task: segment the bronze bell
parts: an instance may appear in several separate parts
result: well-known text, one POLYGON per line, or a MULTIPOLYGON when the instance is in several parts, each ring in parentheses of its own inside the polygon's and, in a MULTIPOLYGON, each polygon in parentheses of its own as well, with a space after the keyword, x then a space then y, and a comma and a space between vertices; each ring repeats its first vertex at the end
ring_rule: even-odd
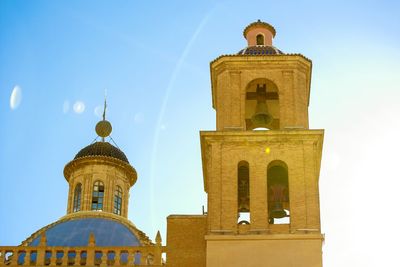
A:
POLYGON ((251 118, 254 128, 263 127, 265 127, 272 123, 273 119, 273 118, 269 112, 268 113, 268 108, 266 102, 267 96, 266 89, 266 85, 264 84, 262 85, 258 84, 257 86, 255 99, 257 100, 257 103, 254 115, 251 118))
POLYGON ((254 128, 263 127, 265 127, 272 123, 273 119, 273 118, 269 112, 268 111, 267 105, 265 99, 264 101, 260 100, 257 100, 257 104, 256 109, 254 114, 251 118, 251 120, 254 126, 254 128))
POLYGON ((282 202, 278 201, 274 203, 271 211, 270 212, 270 217, 273 218, 282 218, 287 217, 287 214, 285 210, 283 209, 282 202))

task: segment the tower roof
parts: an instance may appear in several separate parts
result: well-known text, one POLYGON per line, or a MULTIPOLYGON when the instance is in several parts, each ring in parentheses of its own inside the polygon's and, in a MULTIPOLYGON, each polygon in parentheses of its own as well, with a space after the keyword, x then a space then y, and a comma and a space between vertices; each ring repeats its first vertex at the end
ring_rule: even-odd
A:
POLYGON ((263 55, 269 55, 284 54, 282 51, 273 46, 273 39, 276 34, 275 28, 268 23, 259 20, 250 24, 244 29, 243 34, 247 42, 247 47, 238 52, 239 55, 248 55, 252 56, 263 55))
POLYGON ((129 164, 129 162, 125 154, 118 148, 107 142, 95 142, 85 147, 78 152, 74 158, 75 159, 93 156, 104 156, 113 158, 121 160, 129 164))
POLYGON ((255 46, 250 46, 245 48, 241 50, 236 54, 241 55, 271 55, 284 54, 282 51, 273 46, 269 46, 265 45, 261 46, 257 45, 255 46))
POLYGON ((256 22, 251 23, 247 26, 246 27, 243 32, 243 35, 246 39, 247 37, 247 33, 248 33, 250 29, 257 27, 258 28, 264 28, 268 30, 272 33, 273 37, 275 37, 276 33, 276 31, 274 27, 270 24, 262 21, 261 20, 257 20, 256 22))
POLYGON ((75 155, 74 159, 67 164, 64 169, 64 176, 66 179, 68 181, 72 172, 77 168, 86 164, 100 164, 112 165, 117 166, 125 170, 129 178, 130 183, 131 187, 135 183, 137 179, 137 175, 136 171, 130 164, 128 159, 124 153, 117 147, 104 140, 107 136, 116 145, 114 141, 110 135, 112 131, 112 126, 110 122, 105 119, 106 109, 107 105, 105 100, 104 106, 103 119, 97 123, 95 129, 98 136, 101 137, 101 141, 97 141, 83 148, 75 155))
POLYGON ((101 142, 95 142, 85 147, 78 152, 74 158, 75 160, 81 158, 89 157, 94 156, 103 156, 118 159, 125 162, 129 164, 129 162, 126 156, 120 149, 105 141, 105 137, 109 137, 112 131, 112 126, 110 122, 106 120, 106 115, 107 103, 105 98, 104 105, 104 109, 103 113, 102 120, 96 124, 95 130, 99 137, 101 137, 101 142))

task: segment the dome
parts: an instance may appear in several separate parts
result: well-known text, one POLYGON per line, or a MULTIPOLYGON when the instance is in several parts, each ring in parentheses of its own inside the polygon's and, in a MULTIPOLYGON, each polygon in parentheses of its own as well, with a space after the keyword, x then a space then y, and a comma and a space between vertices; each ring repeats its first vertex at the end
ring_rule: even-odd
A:
POLYGON ((273 46, 263 45, 258 45, 254 46, 250 46, 243 49, 238 52, 238 55, 269 55, 284 54, 282 51, 273 46))
POLYGON ((92 156, 105 156, 115 158, 123 161, 129 164, 129 162, 125 154, 118 148, 114 146, 107 142, 96 142, 87 146, 79 151, 76 155, 74 159, 75 159, 92 156))
MULTIPOLYGON (((135 235, 128 227, 117 221, 103 218, 81 218, 57 223, 53 226, 51 226, 45 230, 47 242, 48 246, 79 247, 87 246, 90 233, 93 232, 96 242, 96 246, 140 246, 139 240, 135 235)), ((41 236, 41 234, 32 240, 27 246, 38 246, 41 236)))
POLYGON ((244 35, 245 39, 250 29, 255 28, 263 28, 268 29, 271 33, 273 37, 276 35, 276 31, 274 27, 270 24, 262 21, 261 20, 257 20, 257 21, 250 24, 245 28, 243 32, 243 37, 244 35))
MULTIPOLYGON (((129 220, 110 217, 110 215, 97 212, 94 214, 85 213, 81 214, 76 213, 72 216, 62 218, 56 222, 42 228, 30 236, 29 238, 22 242, 21 246, 38 247, 42 238, 45 233, 47 247, 87 247, 89 243, 90 234, 93 233, 95 243, 96 247, 116 247, 139 246, 148 246, 153 244, 149 238, 141 231, 134 226, 129 220)), ((25 252, 19 254, 18 261, 21 266, 24 261, 25 252)), ((128 259, 128 254, 123 254, 120 259, 126 262, 128 259)), ((31 256, 31 260, 36 261, 37 256, 34 252, 31 256)), ((69 252, 68 256, 75 257, 75 252, 69 252)), ((135 255, 135 262, 139 261, 140 255, 135 255)), ((46 260, 49 261, 50 255, 46 252, 46 260)), ((96 261, 102 256, 96 253, 96 261)), ((63 256, 57 252, 57 259, 63 256)), ((81 256, 86 259, 86 251, 81 256)), ((112 259, 112 255, 108 255, 108 260, 112 259)))

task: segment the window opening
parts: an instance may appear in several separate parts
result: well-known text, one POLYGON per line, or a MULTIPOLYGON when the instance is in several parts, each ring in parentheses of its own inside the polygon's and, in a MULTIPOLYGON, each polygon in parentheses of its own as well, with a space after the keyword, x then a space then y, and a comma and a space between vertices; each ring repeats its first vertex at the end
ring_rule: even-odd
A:
POLYGON ((103 209, 104 190, 104 184, 100 181, 96 181, 94 184, 93 188, 92 199, 92 205, 91 209, 93 210, 97 210, 102 211, 103 209))
POLYGON ((114 200, 114 213, 120 215, 121 215, 122 205, 122 188, 119 186, 118 185, 116 191, 115 189, 114 200))
POLYGON ((74 192, 73 207, 73 212, 76 212, 81 210, 81 187, 82 187, 80 183, 78 183, 75 188, 74 192))
POLYGON ((250 195, 249 178, 249 166, 247 162, 243 161, 238 164, 238 172, 237 170, 238 176, 238 212, 238 224, 249 224, 250 222, 250 200, 249 193, 250 195))
POLYGON ((256 44, 259 45, 264 45, 264 36, 262 34, 258 34, 256 37, 256 44))
POLYGON ((270 224, 289 224, 290 222, 289 190, 288 177, 288 173, 286 164, 282 162, 272 162, 272 166, 268 167, 267 174, 268 200, 268 204, 269 216, 268 220, 270 224))

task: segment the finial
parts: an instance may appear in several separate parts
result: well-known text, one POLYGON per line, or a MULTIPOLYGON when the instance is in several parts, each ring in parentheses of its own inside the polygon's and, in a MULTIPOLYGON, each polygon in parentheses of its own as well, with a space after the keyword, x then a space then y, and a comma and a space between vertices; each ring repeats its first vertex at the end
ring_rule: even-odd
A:
POLYGON ((106 89, 105 92, 104 106, 103 115, 103 120, 97 123, 95 129, 98 136, 102 137, 102 141, 104 142, 105 137, 109 136, 111 134, 112 130, 112 126, 110 122, 105 119, 106 113, 107 104, 106 101, 106 89))
POLYGON ((160 246, 162 241, 161 236, 159 231, 157 231, 156 238, 155 237, 156 245, 160 246))
POLYGON ((107 89, 105 89, 104 92, 104 103, 103 118, 103 122, 105 119, 107 105, 106 101, 107 93, 107 89))
POLYGON ((44 233, 42 234, 39 242, 39 246, 46 246, 47 244, 46 232, 42 232, 44 233))
POLYGON ((95 236, 93 232, 90 232, 89 236, 88 245, 88 246, 92 246, 92 247, 96 245, 95 236))

